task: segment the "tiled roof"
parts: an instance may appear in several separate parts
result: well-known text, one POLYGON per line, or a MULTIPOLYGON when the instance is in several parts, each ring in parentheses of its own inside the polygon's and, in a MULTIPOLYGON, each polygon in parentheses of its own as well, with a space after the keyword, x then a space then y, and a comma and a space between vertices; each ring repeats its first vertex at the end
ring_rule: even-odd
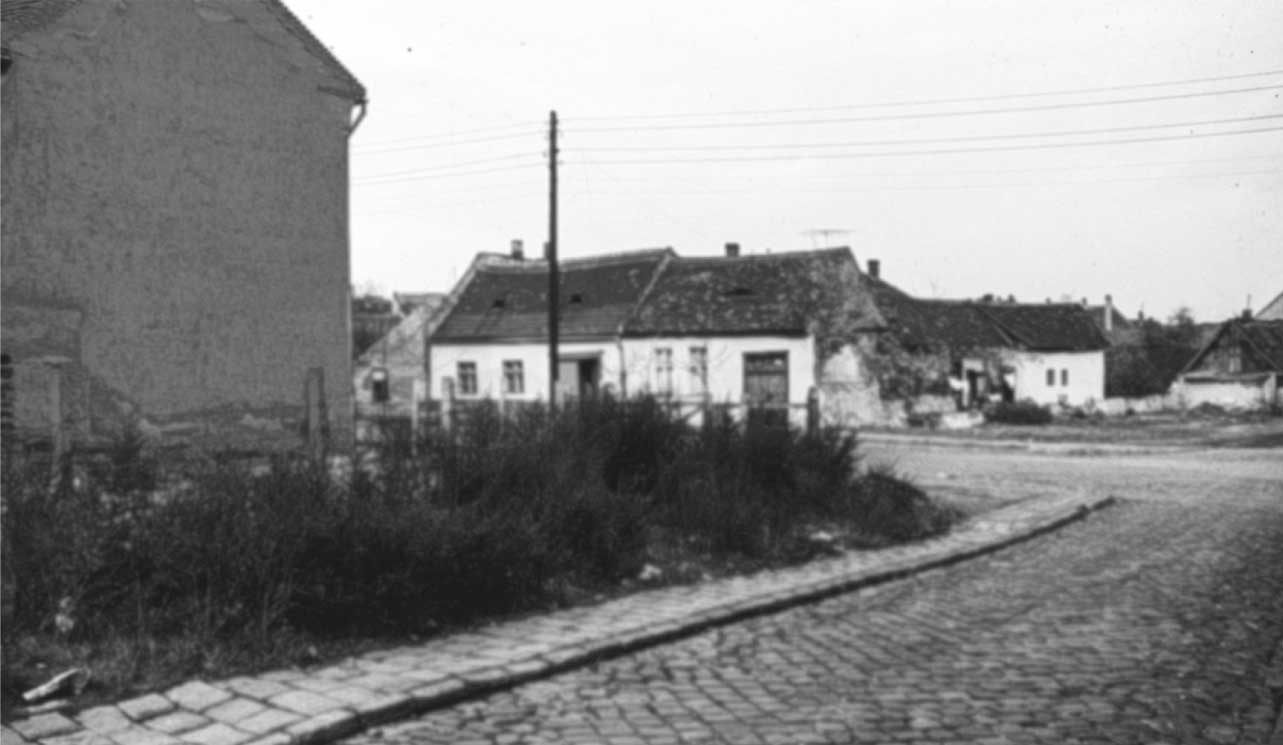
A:
POLYGON ((1079 304, 981 304, 980 309, 988 316, 1019 346, 1026 349, 1040 351, 1079 351, 1103 349, 1110 345, 1089 314, 1079 304))
MULTIPOLYGON (((69 10, 79 4, 83 0, 0 0, 0 34, 5 44, 28 33, 41 30, 55 23, 69 10)), ((263 4, 287 32, 299 40, 308 53, 320 60, 342 83, 343 92, 357 102, 364 102, 366 95, 365 89, 357 79, 311 32, 290 10, 282 0, 261 0, 263 4)))
MULTIPOLYGON (((463 342, 541 340, 547 337, 548 264, 541 259, 523 261, 480 265, 465 286, 460 289, 457 299, 433 335, 433 342, 463 342)), ((663 263, 674 255, 671 249, 654 249, 581 259, 565 260, 559 263, 560 338, 567 341, 615 336, 650 284, 663 263)))
POLYGON ((843 322, 851 329, 880 327, 881 322, 870 304, 852 296, 859 270, 848 247, 813 251, 731 257, 676 258, 670 261, 625 328, 626 336, 687 335, 792 334, 807 333, 832 319, 834 313, 850 315, 843 322))
POLYGON ((896 336, 909 348, 955 347, 986 348, 1006 346, 1009 342, 975 303, 963 301, 933 300, 919 300, 880 279, 865 275, 862 279, 863 286, 871 293, 878 310, 886 322, 886 329, 896 336))
POLYGON ((865 275, 862 280, 886 322, 886 329, 895 334, 910 348, 1017 348, 1045 351, 1093 350, 1107 347, 1108 343, 1088 312, 1079 304, 1014 304, 951 300, 924 300, 915 298, 882 280, 865 275))
POLYGON ((1283 320, 1283 292, 1280 292, 1275 298, 1261 308, 1255 316, 1256 320, 1283 320))
POLYGON ((1266 320, 1232 319, 1221 324, 1217 331, 1191 359, 1182 372, 1196 371, 1212 349, 1230 339, 1230 343, 1241 342, 1246 349, 1246 353, 1255 358, 1262 368, 1278 373, 1283 373, 1283 320, 1266 320))

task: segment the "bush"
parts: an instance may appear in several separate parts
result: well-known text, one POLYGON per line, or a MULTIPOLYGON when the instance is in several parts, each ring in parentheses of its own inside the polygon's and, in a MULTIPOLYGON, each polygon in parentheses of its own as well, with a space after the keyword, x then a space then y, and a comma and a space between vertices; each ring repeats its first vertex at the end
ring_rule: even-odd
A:
POLYGON ((999 402, 986 412, 986 421, 1018 425, 1042 425, 1050 423, 1054 417, 1049 408, 1037 404, 1032 401, 1026 400, 1014 402, 999 402))
POLYGON ((493 406, 480 405, 447 432, 433 432, 418 442, 389 432, 354 468, 350 480, 339 480, 308 460, 281 458, 258 470, 230 463, 198 462, 163 478, 144 441, 127 432, 108 454, 105 468, 60 466, 61 476, 5 464, 2 567, 6 602, 5 650, 17 639, 45 638, 107 650, 134 649, 135 659, 114 673, 96 670, 95 677, 125 691, 153 665, 188 664, 177 676, 203 673, 211 658, 232 659, 227 650, 250 650, 277 664, 307 634, 322 637, 427 633, 441 626, 552 603, 564 587, 601 588, 636 575, 648 559, 648 537, 661 533, 706 554, 781 563, 799 555, 795 548, 815 523, 843 522, 890 540, 909 540, 940 530, 944 519, 917 490, 885 473, 858 479, 855 437, 832 430, 806 434, 780 426, 745 425, 711 413, 699 429, 677 420, 655 399, 589 402, 555 411, 532 405, 504 419, 493 406))

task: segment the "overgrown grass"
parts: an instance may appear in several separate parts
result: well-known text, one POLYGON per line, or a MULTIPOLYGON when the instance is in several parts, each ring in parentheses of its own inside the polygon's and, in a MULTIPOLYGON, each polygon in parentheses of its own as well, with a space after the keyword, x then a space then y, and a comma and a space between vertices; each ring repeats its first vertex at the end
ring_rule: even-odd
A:
POLYGON ((3 483, 4 674, 7 689, 36 682, 38 665, 90 664, 103 693, 116 696, 198 674, 214 675, 308 660, 315 644, 332 651, 352 639, 422 637, 443 627, 554 604, 586 593, 612 592, 673 549, 701 561, 767 567, 813 556, 807 535, 818 526, 838 526, 866 544, 912 540, 946 530, 953 514, 934 506, 919 490, 883 471, 860 477, 854 436, 833 431, 808 434, 783 428, 749 427, 716 415, 696 429, 673 419, 656 400, 590 402, 555 413, 533 406, 506 420, 491 406, 480 406, 449 431, 433 431, 419 443, 392 436, 342 481, 306 460, 277 459, 266 470, 209 462, 159 473, 153 453, 131 435, 89 467, 64 467, 61 477, 7 463, 3 483))

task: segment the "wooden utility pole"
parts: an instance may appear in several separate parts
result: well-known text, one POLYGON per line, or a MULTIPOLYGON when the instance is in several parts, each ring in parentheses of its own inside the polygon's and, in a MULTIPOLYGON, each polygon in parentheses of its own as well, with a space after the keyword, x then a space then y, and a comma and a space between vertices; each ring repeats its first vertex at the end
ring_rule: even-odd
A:
POLYGON ((550 112, 549 125, 549 235, 546 257, 549 269, 548 308, 549 348, 549 405, 551 409, 556 407, 559 370, 558 338, 559 334, 559 279, 557 253, 558 231, 557 198, 557 161, 558 157, 557 134, 558 119, 555 110, 550 112))

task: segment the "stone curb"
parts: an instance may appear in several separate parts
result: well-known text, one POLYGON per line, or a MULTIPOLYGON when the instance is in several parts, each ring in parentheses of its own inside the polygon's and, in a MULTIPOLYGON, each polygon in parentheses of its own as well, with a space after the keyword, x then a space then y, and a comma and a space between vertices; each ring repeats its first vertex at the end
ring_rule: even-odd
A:
MULTIPOLYGON (((0 730, 0 745, 314 745, 333 741, 373 726, 443 708, 600 661, 681 639, 721 626, 941 568, 1007 548, 1061 528, 1116 502, 1112 496, 1083 504, 1078 498, 1054 500, 1029 514, 1029 503, 989 512, 962 530, 917 544, 878 551, 870 566, 844 566, 843 557, 747 578, 730 578, 687 588, 673 587, 626 596, 580 611, 592 627, 592 613, 604 617, 581 638, 542 646, 528 641, 519 621, 494 626, 495 631, 459 635, 424 645, 431 657, 375 652, 353 662, 354 667, 333 666, 310 672, 283 670, 211 684, 192 680, 168 691, 79 712, 73 719, 55 712, 13 722, 0 730), (651 605, 644 596, 680 609, 669 619, 658 613, 637 625, 609 628, 613 620, 631 618, 651 605), (487 659, 485 644, 500 650, 501 659, 487 659), (683 593, 701 595, 688 604, 683 593)), ((545 620, 556 622, 559 614, 549 614, 545 620)))
POLYGON ((1167 454, 1206 449, 1205 445, 1194 444, 1184 445, 1146 445, 1122 443, 1064 442, 1006 439, 970 439, 962 437, 922 435, 903 435, 891 433, 860 433, 861 442, 982 449, 1007 450, 1020 450, 1028 452, 1076 456, 1167 454))

